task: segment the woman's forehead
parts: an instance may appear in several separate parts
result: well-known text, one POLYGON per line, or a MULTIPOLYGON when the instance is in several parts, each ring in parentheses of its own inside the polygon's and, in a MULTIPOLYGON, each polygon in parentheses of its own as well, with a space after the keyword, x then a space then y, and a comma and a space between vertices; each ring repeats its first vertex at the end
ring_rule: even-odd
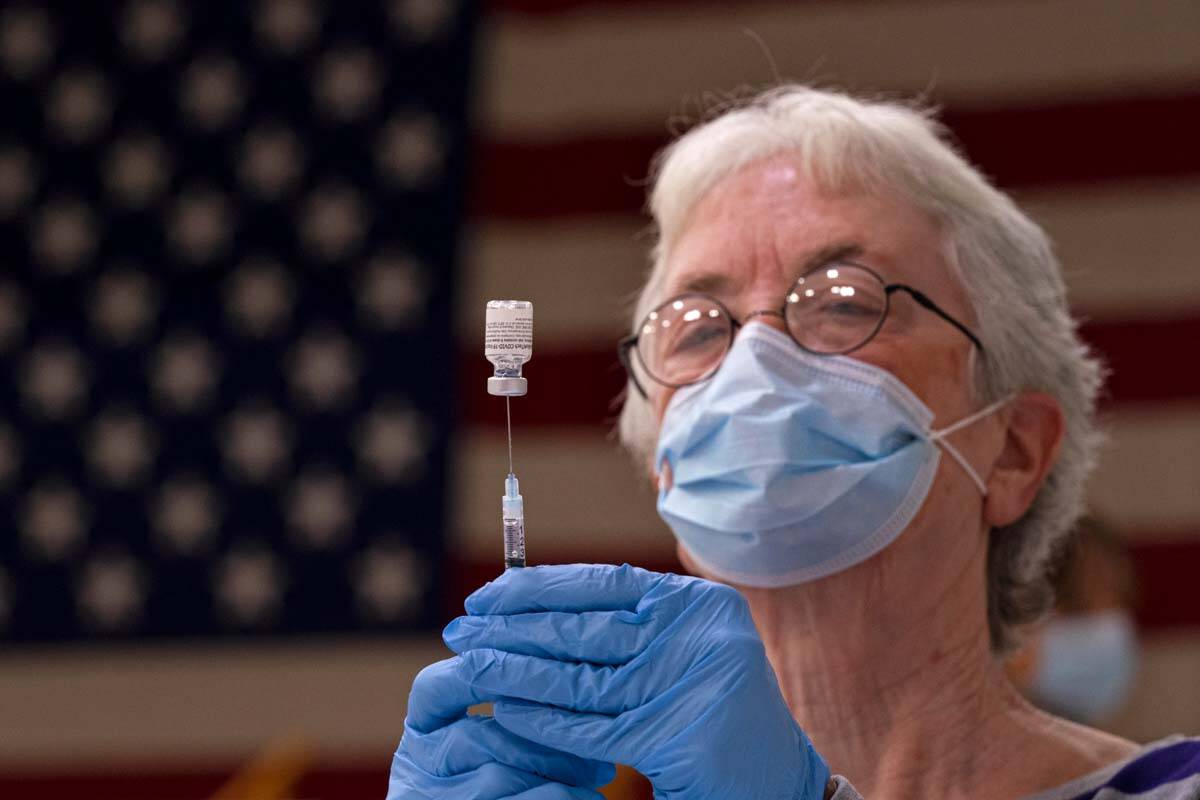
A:
POLYGON ((719 182, 697 202, 667 253, 665 284, 668 295, 692 290, 727 297, 763 280, 789 283, 807 272, 833 260, 856 260, 871 266, 888 281, 929 285, 950 279, 942 230, 931 217, 893 193, 833 192, 817 189, 796 171, 772 162, 751 165, 719 182))

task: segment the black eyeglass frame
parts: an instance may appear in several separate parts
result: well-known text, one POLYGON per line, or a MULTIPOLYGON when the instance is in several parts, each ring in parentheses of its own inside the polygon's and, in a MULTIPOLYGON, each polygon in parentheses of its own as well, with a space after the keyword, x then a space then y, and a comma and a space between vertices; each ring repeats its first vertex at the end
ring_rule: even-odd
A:
MULTIPOLYGON (((890 300, 893 293, 901 291, 909 295, 921 306, 932 312, 962 333, 982 354, 986 354, 983 344, 966 326, 940 307, 920 290, 905 284, 887 283, 876 271, 865 265, 850 260, 840 260, 818 266, 798 278, 789 291, 788 295, 809 276, 819 271, 842 266, 853 267, 864 271, 880 282, 886 299, 884 309, 873 329, 861 342, 847 349, 836 351, 818 351, 807 347, 798 341, 788 325, 784 326, 791 340, 804 351, 820 356, 847 355, 866 345, 878 334, 890 312, 890 300)), ((641 335, 636 333, 622 338, 617 345, 619 361, 643 399, 649 397, 632 367, 630 350, 634 350, 643 370, 650 379, 663 386, 678 388, 707 380, 718 370, 724 359, 724 354, 710 371, 695 379, 681 383, 672 383, 658 378, 646 366, 637 347, 641 335)), ((745 321, 739 321, 721 301, 705 293, 687 292, 672 297, 659 304, 656 309, 687 297, 701 297, 717 306, 730 321, 729 339, 724 349, 727 354, 739 329, 755 316, 778 316, 787 321, 786 311, 787 307, 786 296, 784 304, 777 310, 768 309, 754 311, 747 315, 745 321)))

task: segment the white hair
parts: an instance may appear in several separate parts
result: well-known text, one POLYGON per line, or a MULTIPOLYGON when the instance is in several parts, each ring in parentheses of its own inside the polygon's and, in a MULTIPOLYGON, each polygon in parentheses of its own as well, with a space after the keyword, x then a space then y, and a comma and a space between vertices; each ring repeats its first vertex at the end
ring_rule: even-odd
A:
MULTIPOLYGON (((654 160, 649 206, 656 232, 652 268, 633 310, 633 329, 662 298, 667 258, 693 206, 714 185, 746 165, 785 152, 794 157, 802 175, 819 188, 831 191, 891 192, 935 219, 945 232, 949 253, 972 307, 977 333, 987 348, 987 357, 975 361, 976 392, 985 403, 1020 390, 1043 391, 1055 397, 1065 414, 1065 433, 1058 459, 1027 512, 1015 523, 990 531, 987 575, 989 622, 993 651, 1003 653, 1017 644, 1019 628, 1042 617, 1053 603, 1052 578, 1083 503, 1083 489, 1101 439, 1095 423, 1095 403, 1105 370, 1080 339, 1069 311, 1059 265, 1046 234, 958 153, 930 111, 891 101, 861 99, 798 85, 785 85, 728 105, 669 145, 654 160)), ((651 468, 658 423, 649 402, 628 384, 618 426, 619 438, 643 468, 651 468)))

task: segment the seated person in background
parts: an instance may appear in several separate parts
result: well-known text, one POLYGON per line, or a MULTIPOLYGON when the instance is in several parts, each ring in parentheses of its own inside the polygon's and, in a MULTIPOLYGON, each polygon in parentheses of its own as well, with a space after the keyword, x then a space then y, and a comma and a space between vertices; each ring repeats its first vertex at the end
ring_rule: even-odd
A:
POLYGON ((1077 722, 1101 726, 1122 708, 1134 683, 1138 658, 1137 634, 1131 610, 1136 600, 1135 578, 1129 556, 1116 531, 1095 517, 1082 518, 1068 555, 1055 581, 1057 600, 1055 613, 1029 635, 1023 647, 1009 660, 1009 671, 1015 682, 1037 706, 1077 722))

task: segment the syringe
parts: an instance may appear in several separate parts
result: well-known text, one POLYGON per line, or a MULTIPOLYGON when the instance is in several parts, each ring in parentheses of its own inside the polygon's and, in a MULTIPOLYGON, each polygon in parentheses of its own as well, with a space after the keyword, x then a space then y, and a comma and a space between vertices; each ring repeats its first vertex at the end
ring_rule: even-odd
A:
POLYGON ((527 391, 527 381, 521 374, 523 364, 532 357, 532 304, 527 301, 488 301, 485 334, 485 356, 494 364, 495 374, 488 379, 488 392, 494 395, 504 396, 506 400, 506 423, 509 467, 505 482, 505 492, 502 498, 502 520, 505 568, 524 567, 526 562, 523 500, 513 466, 512 451, 511 396, 524 396, 527 391))
POLYGON ((518 481, 514 473, 509 472, 505 482, 505 494, 502 500, 502 519, 506 569, 526 566, 525 533, 523 506, 523 499, 519 492, 518 481))

